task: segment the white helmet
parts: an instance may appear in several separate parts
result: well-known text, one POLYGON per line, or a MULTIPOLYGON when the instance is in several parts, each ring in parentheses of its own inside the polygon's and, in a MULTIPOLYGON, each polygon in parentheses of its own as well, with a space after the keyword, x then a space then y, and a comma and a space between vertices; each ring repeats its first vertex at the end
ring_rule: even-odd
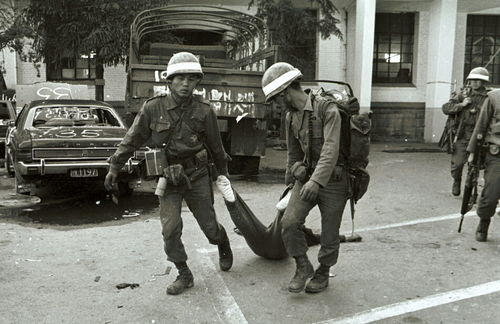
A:
POLYGON ((265 72, 262 79, 262 88, 264 93, 266 97, 266 102, 289 86, 293 81, 303 76, 300 70, 287 63, 283 62, 278 62, 269 67, 265 72))
POLYGON ((191 53, 187 52, 180 52, 175 54, 171 57, 167 66, 167 79, 171 79, 174 75, 179 74, 199 74, 201 79, 203 76, 203 72, 200 64, 196 56, 191 53))
POLYGON ((481 80, 487 82, 489 82, 489 73, 487 69, 483 67, 477 67, 473 69, 472 69, 466 79, 467 80, 481 80))

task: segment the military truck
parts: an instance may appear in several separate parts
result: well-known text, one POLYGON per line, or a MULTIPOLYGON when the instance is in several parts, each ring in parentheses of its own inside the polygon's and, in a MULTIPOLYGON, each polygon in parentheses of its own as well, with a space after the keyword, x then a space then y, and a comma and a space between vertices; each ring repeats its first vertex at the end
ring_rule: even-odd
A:
POLYGON ((222 7, 205 5, 194 6, 184 5, 171 5, 164 7, 146 10, 137 15, 131 26, 130 48, 125 106, 126 113, 133 116, 139 111, 145 100, 169 90, 166 84, 166 69, 168 61, 174 53, 185 51, 195 54, 199 59, 204 72, 204 77, 199 86, 195 89, 195 93, 210 101, 217 115, 224 146, 233 159, 229 166, 230 173, 257 174, 260 158, 264 155, 267 129, 266 117, 269 106, 261 89, 261 78, 264 70, 276 60, 277 47, 270 44, 268 31, 265 23, 255 16, 222 7))

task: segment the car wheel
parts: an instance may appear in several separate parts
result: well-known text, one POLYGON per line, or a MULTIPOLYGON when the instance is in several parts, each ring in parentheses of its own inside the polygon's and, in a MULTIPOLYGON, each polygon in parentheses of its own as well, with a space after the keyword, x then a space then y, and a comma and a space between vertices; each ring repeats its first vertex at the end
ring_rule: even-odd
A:
POLYGON ((134 189, 130 187, 128 182, 118 182, 118 192, 120 197, 124 197, 131 196, 133 192, 134 189))
POLYGON ((14 177, 15 173, 11 157, 7 149, 5 152, 4 166, 6 170, 9 177, 14 177))

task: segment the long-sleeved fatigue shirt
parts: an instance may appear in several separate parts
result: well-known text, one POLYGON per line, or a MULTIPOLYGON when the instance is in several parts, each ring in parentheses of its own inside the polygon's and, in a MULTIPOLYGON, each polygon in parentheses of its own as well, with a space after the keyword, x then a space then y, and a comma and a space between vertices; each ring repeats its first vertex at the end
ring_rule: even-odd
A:
POLYGON ((489 90, 482 87, 476 90, 470 90, 469 98, 473 101, 464 108, 460 104, 466 98, 462 92, 455 93, 449 101, 442 106, 442 111, 447 115, 452 115, 457 116, 455 127, 457 127, 457 139, 463 139, 468 140, 471 138, 478 115, 489 90))
POLYGON ((227 174, 227 168, 226 157, 219 131, 216 114, 208 102, 198 96, 194 95, 185 103, 181 104, 177 103, 170 94, 154 97, 146 101, 114 154, 110 159, 110 170, 120 170, 126 162, 140 146, 150 139, 154 148, 165 148, 168 160, 180 160, 194 157, 196 153, 202 150, 206 144, 211 153, 217 168, 220 174, 227 174))
POLYGON ((314 181, 323 187, 326 186, 338 161, 340 153, 341 116, 336 104, 321 97, 315 97, 310 94, 302 111, 289 111, 286 116, 286 135, 288 152, 287 167, 288 173, 295 162, 302 161, 308 154, 310 144, 312 153, 311 160, 307 162, 315 168, 310 179, 314 181), (312 137, 309 136, 309 124, 308 119, 309 113, 312 119, 312 137))
POLYGON ((490 92, 489 92, 481 110, 477 123, 474 129, 474 132, 466 151, 474 153, 477 146, 477 135, 481 133, 486 143, 490 143, 500 145, 500 90, 495 90, 490 92))

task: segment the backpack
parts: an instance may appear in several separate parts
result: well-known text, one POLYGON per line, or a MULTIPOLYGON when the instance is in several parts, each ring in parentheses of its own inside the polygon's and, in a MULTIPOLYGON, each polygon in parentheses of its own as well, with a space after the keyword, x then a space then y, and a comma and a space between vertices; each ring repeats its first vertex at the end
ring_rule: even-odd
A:
POLYGON ((371 120, 371 112, 359 114, 360 107, 357 98, 353 97, 349 98, 347 95, 335 89, 327 90, 322 88, 313 91, 313 95, 323 97, 335 103, 339 109, 342 117, 341 136, 341 149, 343 153, 347 158, 347 165, 351 180, 351 194, 355 203, 361 198, 367 190, 370 178, 369 174, 366 169, 369 162, 368 158, 370 150, 370 133, 372 125, 371 120))

